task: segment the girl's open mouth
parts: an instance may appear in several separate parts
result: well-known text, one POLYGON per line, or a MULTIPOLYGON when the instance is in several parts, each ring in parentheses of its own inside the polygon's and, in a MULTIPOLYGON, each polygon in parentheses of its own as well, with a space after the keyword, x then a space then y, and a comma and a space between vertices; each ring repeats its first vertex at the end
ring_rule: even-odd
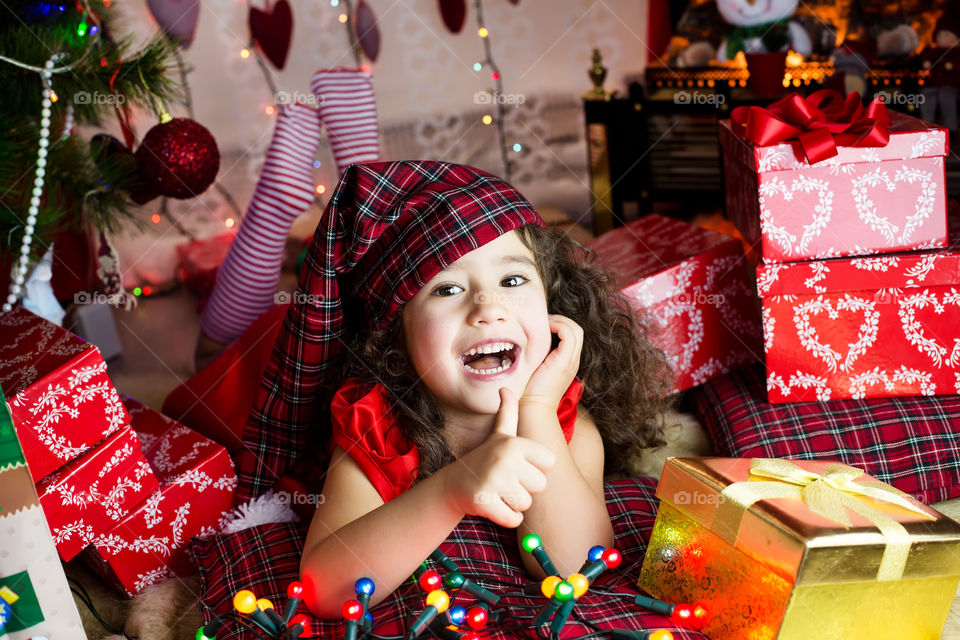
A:
POLYGON ((461 364, 467 373, 474 377, 487 378, 512 370, 516 364, 520 351, 520 346, 510 342, 495 342, 482 345, 479 349, 471 349, 460 357, 461 364))

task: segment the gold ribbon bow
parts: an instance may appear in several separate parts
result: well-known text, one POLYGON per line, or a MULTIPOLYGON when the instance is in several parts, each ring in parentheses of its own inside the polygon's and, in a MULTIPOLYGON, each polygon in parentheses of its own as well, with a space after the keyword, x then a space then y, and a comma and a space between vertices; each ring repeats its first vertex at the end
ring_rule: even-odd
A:
POLYGON ((909 532, 902 525, 889 515, 864 500, 870 498, 905 508, 923 518, 934 519, 920 507, 906 494, 883 482, 866 480, 855 482, 858 477, 864 474, 862 470, 842 464, 828 464, 820 475, 806 470, 790 462, 778 459, 752 459, 750 474, 770 480, 752 480, 731 484, 721 492, 721 500, 715 513, 711 530, 732 545, 736 545, 743 514, 756 501, 773 498, 800 498, 814 513, 846 527, 852 526, 846 510, 862 515, 879 529, 887 543, 877 573, 878 582, 902 579, 911 544, 909 532))

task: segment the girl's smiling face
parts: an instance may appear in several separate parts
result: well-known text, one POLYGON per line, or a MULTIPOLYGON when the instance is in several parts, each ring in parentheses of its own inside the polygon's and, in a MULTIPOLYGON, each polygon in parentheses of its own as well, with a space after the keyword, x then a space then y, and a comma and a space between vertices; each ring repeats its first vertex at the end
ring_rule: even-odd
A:
POLYGON ((544 286, 537 271, 534 253, 522 243, 518 231, 511 231, 463 256, 434 277, 404 306, 403 319, 407 350, 414 368, 440 406, 447 421, 468 418, 477 414, 494 415, 500 406, 499 389, 508 386, 519 399, 532 374, 548 355, 552 343, 544 286), (483 350, 494 351, 485 356, 483 350))

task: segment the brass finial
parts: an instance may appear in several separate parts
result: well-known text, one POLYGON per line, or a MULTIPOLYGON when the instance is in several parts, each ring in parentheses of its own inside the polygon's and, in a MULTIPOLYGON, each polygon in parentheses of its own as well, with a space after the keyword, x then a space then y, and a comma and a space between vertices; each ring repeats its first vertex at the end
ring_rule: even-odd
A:
POLYGON ((592 56, 593 64, 588 71, 589 76, 594 85, 594 89, 588 93, 584 94, 584 98, 596 100, 609 100, 612 95, 616 93, 615 91, 607 91, 603 88, 603 84, 607 75, 607 68, 602 65, 602 57, 599 48, 594 48, 592 56))

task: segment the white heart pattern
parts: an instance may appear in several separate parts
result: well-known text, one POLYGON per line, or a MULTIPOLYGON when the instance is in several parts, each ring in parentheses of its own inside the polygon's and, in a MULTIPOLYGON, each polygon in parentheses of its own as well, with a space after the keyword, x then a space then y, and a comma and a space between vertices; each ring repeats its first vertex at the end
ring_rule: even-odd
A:
POLYGON ((874 302, 845 294, 843 299, 838 301, 836 307, 822 296, 798 304, 794 310, 794 321, 799 339, 803 347, 825 362, 830 372, 835 372, 838 368, 842 371, 850 371, 855 361, 872 346, 876 339, 879 325, 880 312, 876 310, 874 302), (837 320, 840 311, 862 312, 863 320, 859 327, 857 340, 851 344, 847 353, 843 356, 831 346, 820 341, 819 335, 816 330, 810 323, 810 317, 825 312, 831 320, 837 320))
POLYGON ((960 293, 951 287, 951 291, 940 298, 926 289, 921 293, 896 298, 899 306, 898 313, 904 333, 910 344, 914 346, 922 353, 930 357, 934 365, 939 368, 945 363, 954 369, 960 362, 960 338, 954 338, 954 343, 948 354, 948 348, 939 343, 936 339, 928 336, 924 330, 924 323, 916 319, 916 310, 931 307, 938 315, 943 313, 947 304, 952 304, 960 308, 960 293))
POLYGON ((875 231, 879 231, 888 243, 906 244, 911 236, 931 215, 935 202, 936 184, 931 174, 917 169, 904 166, 898 169, 891 180, 886 171, 879 167, 851 181, 851 190, 858 215, 862 221, 875 231), (874 202, 867 195, 868 189, 882 184, 889 193, 895 191, 898 183, 919 184, 920 188, 914 211, 907 219, 902 232, 897 237, 898 226, 886 218, 878 216, 874 202))
POLYGON ((788 186, 785 181, 779 178, 773 178, 763 183, 759 189, 759 203, 761 228, 763 235, 769 237, 780 246, 785 254, 807 253, 810 242, 819 235, 828 224, 832 215, 833 195, 829 181, 814 179, 801 175, 788 186), (799 240, 784 227, 778 226, 774 223, 773 212, 769 209, 767 199, 778 193, 787 201, 791 201, 797 191, 807 193, 814 191, 818 194, 818 201, 814 208, 814 217, 810 224, 803 227, 803 231, 799 240))

